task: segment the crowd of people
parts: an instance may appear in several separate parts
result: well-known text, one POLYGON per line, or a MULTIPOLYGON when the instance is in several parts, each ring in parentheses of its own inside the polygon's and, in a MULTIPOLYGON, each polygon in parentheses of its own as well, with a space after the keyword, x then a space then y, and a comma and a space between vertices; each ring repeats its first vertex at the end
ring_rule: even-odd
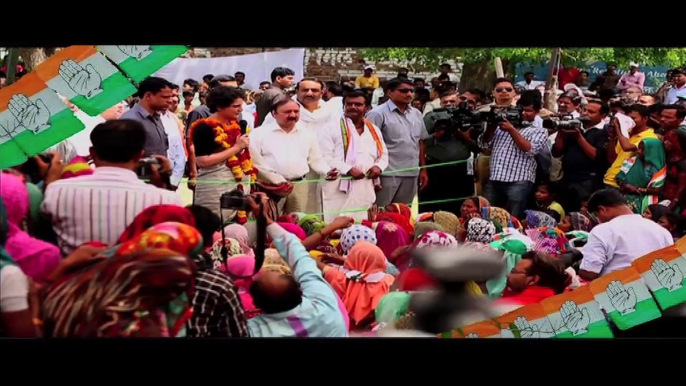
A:
POLYGON ((435 80, 410 79, 405 68, 393 80, 380 80, 366 64, 359 78, 326 83, 307 76, 296 83, 294 70, 279 67, 254 91, 241 72, 186 80, 181 87, 156 76, 141 81, 137 93, 87 132, 91 146, 85 154, 66 140, 0 175, 1 335, 17 337, 331 337, 392 335, 402 331, 428 337, 546 299, 628 266, 646 253, 672 245, 686 233, 686 136, 684 98, 686 79, 683 68, 671 71, 664 95, 628 94, 634 84, 643 86, 636 70, 614 82, 611 70, 585 91, 583 72, 565 67, 555 112, 542 108, 543 94, 530 74, 521 85, 506 78, 497 79, 490 94, 478 89, 458 91, 458 79, 446 63, 435 80), (436 119, 441 113, 454 114, 457 108, 479 119, 460 126, 457 119, 436 119), (193 204, 184 203, 178 189, 185 179, 193 192, 193 204), (430 294, 456 292, 464 302, 438 301, 430 294), (425 255, 462 255, 438 265, 425 255), (484 261, 494 262, 492 271, 483 268, 484 261))

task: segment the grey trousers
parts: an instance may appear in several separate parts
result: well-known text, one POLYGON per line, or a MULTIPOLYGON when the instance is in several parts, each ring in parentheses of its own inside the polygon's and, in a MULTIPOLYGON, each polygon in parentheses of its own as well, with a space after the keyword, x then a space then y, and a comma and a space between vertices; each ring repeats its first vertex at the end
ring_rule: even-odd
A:
POLYGON ((411 205, 418 190, 418 176, 408 177, 386 176, 381 176, 381 183, 382 187, 381 191, 377 192, 376 204, 381 207, 384 207, 392 203, 403 203, 409 205, 411 205))

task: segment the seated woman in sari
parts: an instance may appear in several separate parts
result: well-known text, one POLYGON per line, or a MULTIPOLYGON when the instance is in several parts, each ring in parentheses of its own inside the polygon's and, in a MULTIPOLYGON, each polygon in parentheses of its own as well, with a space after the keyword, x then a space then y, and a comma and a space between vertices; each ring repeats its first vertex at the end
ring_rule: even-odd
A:
POLYGON ((666 157, 664 148, 662 143, 659 139, 647 138, 642 141, 638 146, 638 150, 635 156, 628 158, 623 164, 616 178, 617 182, 629 205, 632 209, 634 213, 642 214, 648 206, 659 202, 658 198, 661 192, 665 182, 667 172, 666 167, 666 157))
POLYGON ((356 244, 350 251, 342 270, 335 269, 321 263, 317 264, 322 271, 327 282, 329 282, 343 302, 350 318, 352 330, 367 330, 375 320, 375 311, 380 300, 390 292, 390 288, 395 279, 390 275, 384 273, 387 267, 386 259, 381 249, 371 243, 362 241, 356 244))
POLYGON ((257 170, 253 168, 249 149, 249 139, 247 134, 242 134, 238 120, 242 111, 243 97, 242 91, 226 87, 218 87, 209 92, 207 104, 212 115, 208 118, 198 120, 191 125, 189 137, 194 146, 198 172, 194 194, 194 204, 209 208, 218 215, 223 215, 224 221, 231 221, 237 216, 238 223, 245 223, 247 219, 245 211, 238 211, 231 209, 220 209, 220 198, 223 193, 237 188, 247 194, 250 190, 250 183, 256 182, 257 170), (222 184, 214 183, 221 180, 222 184))

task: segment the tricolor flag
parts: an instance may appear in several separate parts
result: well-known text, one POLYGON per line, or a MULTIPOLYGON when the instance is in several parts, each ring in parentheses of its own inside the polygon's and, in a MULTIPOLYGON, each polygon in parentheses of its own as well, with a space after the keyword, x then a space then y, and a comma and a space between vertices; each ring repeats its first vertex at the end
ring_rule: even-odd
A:
POLYGON ((495 323, 500 324, 501 334, 501 338, 549 338, 555 336, 555 332, 550 321, 547 319, 547 314, 541 304, 536 303, 519 308, 497 318, 495 323))
POLYGON ((442 338, 500 338, 500 329, 493 320, 487 320, 452 330, 448 332, 438 335, 442 338))
POLYGON ((0 89, 0 168, 16 166, 26 161, 27 156, 31 157, 39 153, 84 129, 84 125, 73 113, 57 94, 53 91, 33 72, 24 76, 17 82, 8 87, 0 89))
POLYGON ((641 276, 635 268, 631 267, 622 270, 613 272, 596 279, 589 284, 592 293, 615 325, 621 330, 625 330, 658 318, 662 315, 641 276))
POLYGON ((657 302, 663 310, 677 305, 686 302, 686 282, 684 276, 686 273, 686 260, 682 252, 683 244, 681 239, 678 244, 652 252, 634 261, 632 265, 642 277, 657 302))
POLYGON ((132 79, 136 82, 141 81, 188 51, 188 46, 155 45, 132 45, 134 46, 118 45, 113 46, 107 45, 96 47, 115 63, 132 79))
POLYGON ((555 337, 560 338, 612 338, 613 334, 610 327, 600 307, 588 285, 584 285, 571 292, 565 293, 543 300, 541 303, 550 321, 555 332, 555 337))
POLYGON ((99 114, 137 92, 137 90, 129 80, 93 46, 71 46, 61 50, 40 65, 35 71, 39 78, 58 94, 65 97, 71 102, 90 116, 95 116, 99 114))

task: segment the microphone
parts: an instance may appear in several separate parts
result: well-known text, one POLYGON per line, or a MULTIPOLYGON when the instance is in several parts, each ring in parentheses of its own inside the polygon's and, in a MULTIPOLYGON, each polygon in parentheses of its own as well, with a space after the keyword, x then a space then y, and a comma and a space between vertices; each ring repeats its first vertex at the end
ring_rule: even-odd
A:
POLYGON ((243 120, 239 121, 239 122, 241 133, 241 135, 245 135, 247 130, 247 126, 248 124, 246 120, 243 120))

